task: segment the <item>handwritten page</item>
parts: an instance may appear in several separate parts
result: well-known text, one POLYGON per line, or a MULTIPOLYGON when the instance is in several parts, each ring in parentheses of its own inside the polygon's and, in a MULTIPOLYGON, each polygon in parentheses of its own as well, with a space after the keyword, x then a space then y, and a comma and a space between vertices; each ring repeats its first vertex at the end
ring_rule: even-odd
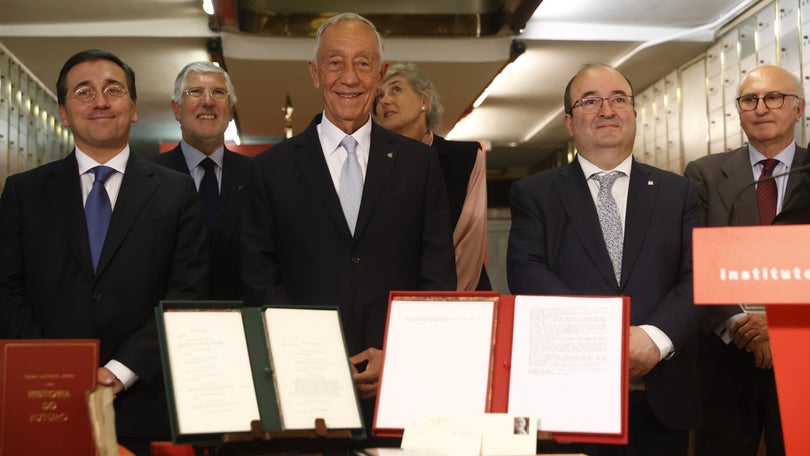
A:
POLYGON ((328 429, 357 429, 363 426, 337 310, 327 309, 268 308, 263 312, 271 361, 283 427, 287 429, 314 429, 316 418, 323 418, 328 429))
POLYGON ((553 432, 621 433, 622 418, 622 298, 589 298, 554 296, 517 296, 515 302, 514 327, 509 396, 509 413, 533 415, 539 418, 539 430, 553 432))
POLYGON ((179 434, 191 434, 241 432, 249 431, 251 420, 259 420, 259 415, 241 313, 237 310, 223 310, 216 311, 170 311, 163 314, 179 430, 179 434))
POLYGON ((492 347, 493 320, 495 309, 494 300, 440 300, 420 301, 394 299, 390 304, 384 353, 384 361, 376 417, 375 428, 402 429, 421 420, 424 416, 451 413, 484 413, 486 409, 492 347))

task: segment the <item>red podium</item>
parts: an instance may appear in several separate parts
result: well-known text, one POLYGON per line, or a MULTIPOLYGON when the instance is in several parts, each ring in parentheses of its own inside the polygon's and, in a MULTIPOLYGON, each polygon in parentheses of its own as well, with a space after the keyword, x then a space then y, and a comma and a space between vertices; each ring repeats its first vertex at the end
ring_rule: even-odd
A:
POLYGON ((803 423, 810 400, 810 390, 807 386, 810 373, 810 271, 810 225, 699 228, 694 230, 693 245, 694 304, 766 304, 775 377, 786 451, 790 455, 810 454, 810 434, 803 423))

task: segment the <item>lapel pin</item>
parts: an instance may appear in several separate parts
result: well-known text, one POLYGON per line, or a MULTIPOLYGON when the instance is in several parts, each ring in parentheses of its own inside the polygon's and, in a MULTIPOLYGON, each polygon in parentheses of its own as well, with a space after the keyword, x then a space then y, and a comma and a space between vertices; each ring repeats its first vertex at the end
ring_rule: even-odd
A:
POLYGON ((388 158, 393 158, 394 154, 392 152, 388 152, 387 155, 388 158))
POLYGON ((647 183, 648 186, 652 186, 654 185, 654 181, 650 180, 648 180, 647 183))

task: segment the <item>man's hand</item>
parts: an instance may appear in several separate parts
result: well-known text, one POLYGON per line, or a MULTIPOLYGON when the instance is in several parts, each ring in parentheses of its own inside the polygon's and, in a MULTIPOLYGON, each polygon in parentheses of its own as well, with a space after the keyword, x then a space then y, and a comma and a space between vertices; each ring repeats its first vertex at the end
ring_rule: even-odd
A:
POLYGON ((377 393, 381 364, 382 351, 375 348, 368 348, 362 352, 351 357, 350 361, 354 381, 361 399, 367 399, 375 397, 377 393))
POLYGON ((730 329, 730 333, 736 346, 741 349, 745 349, 750 352, 754 350, 753 345, 769 340, 767 319, 765 313, 751 313, 742 317, 733 323, 730 329))
POLYGON ((644 330, 637 326, 630 326, 629 349, 629 356, 630 378, 640 378, 647 374, 660 360, 660 350, 644 330))
POLYGON ((98 369, 97 380, 99 385, 112 388, 113 395, 115 396, 122 391, 123 391, 124 387, 123 383, 108 369, 105 367, 101 367, 98 369))
POLYGON ((769 339, 762 341, 749 343, 745 350, 753 353, 754 357, 755 366, 762 369, 773 369, 773 363, 769 339))

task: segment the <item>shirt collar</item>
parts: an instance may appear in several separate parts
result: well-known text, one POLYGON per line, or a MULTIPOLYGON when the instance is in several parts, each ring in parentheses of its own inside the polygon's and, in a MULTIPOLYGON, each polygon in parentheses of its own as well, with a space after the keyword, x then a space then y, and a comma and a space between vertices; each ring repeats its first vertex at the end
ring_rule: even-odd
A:
POLYGON ((577 154, 577 158, 584 174, 586 178, 591 178, 589 177, 595 174, 606 173, 613 171, 619 171, 629 177, 632 166, 632 154, 628 155, 628 157, 616 167, 611 170, 603 170, 587 160, 581 154, 577 154))
MULTIPOLYGON (((789 168, 793 162, 795 154, 796 146, 795 142, 791 142, 788 146, 773 157, 789 168)), ((749 152, 749 157, 752 167, 762 160, 768 159, 767 157, 756 149, 753 145, 749 144, 748 148, 749 152)))
POLYGON ((181 140, 181 151, 184 157, 189 170, 196 168, 205 158, 210 158, 221 168, 223 167, 224 151, 224 145, 222 145, 215 150, 210 156, 207 156, 184 140, 181 140))
POLYGON ((103 164, 97 162, 84 152, 77 146, 75 148, 75 154, 78 166, 78 170, 80 175, 87 173, 91 169, 97 166, 102 165, 115 169, 119 173, 124 174, 130 153, 129 145, 127 144, 121 151, 112 158, 103 164))
MULTIPOLYGON (((324 152, 326 156, 330 156, 340 147, 340 143, 347 134, 330 122, 325 113, 323 113, 318 129, 319 138, 324 146, 324 152)), ((365 124, 350 135, 358 142, 359 150, 370 151, 371 120, 370 115, 365 124)))

